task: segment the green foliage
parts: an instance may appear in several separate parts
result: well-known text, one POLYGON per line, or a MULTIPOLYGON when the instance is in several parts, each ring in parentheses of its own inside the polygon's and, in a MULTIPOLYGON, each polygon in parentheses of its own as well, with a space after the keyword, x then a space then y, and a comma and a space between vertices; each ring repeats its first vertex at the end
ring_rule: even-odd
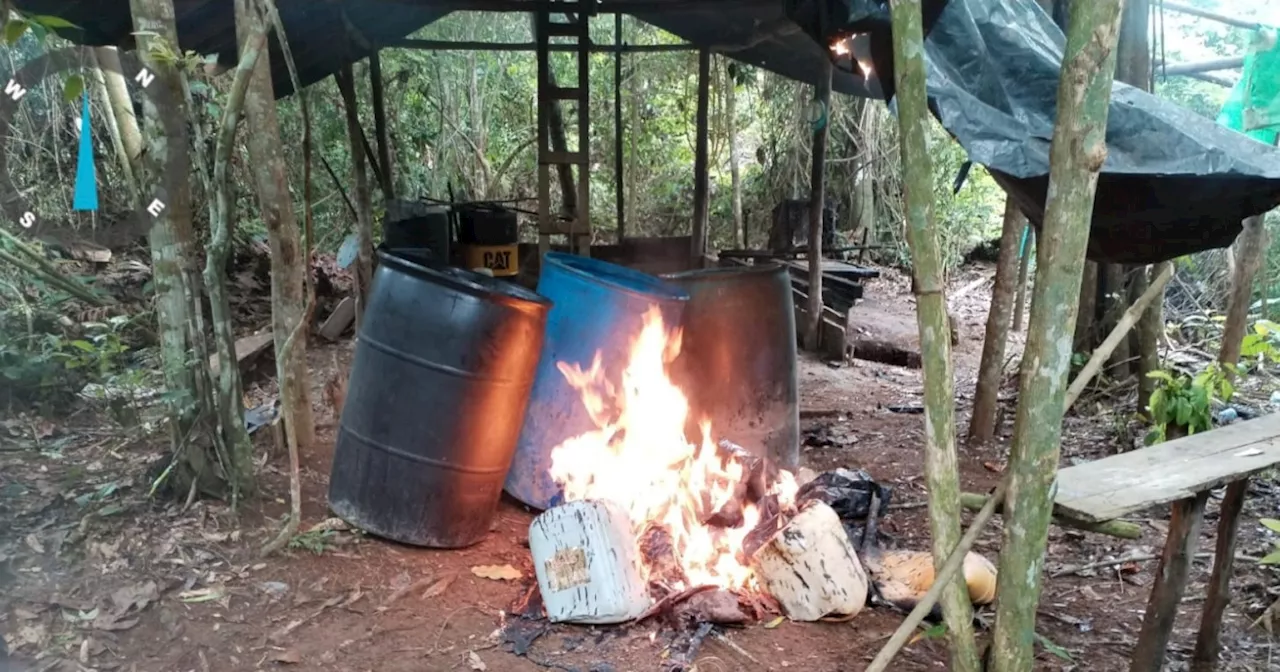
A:
POLYGON ((318 556, 333 548, 336 531, 323 529, 299 534, 291 539, 288 546, 291 550, 306 550, 318 556))
POLYGON ((1151 445, 1167 440, 1169 427, 1175 427, 1188 436, 1212 428, 1212 405, 1215 400, 1224 403, 1230 400, 1234 393, 1234 388, 1223 368, 1216 363, 1212 363, 1202 372, 1193 377, 1161 370, 1152 372, 1147 375, 1159 382, 1152 394, 1148 408, 1153 425, 1146 438, 1146 444, 1151 445))
POLYGON ((115 317, 101 323, 86 323, 81 326, 83 333, 73 336, 54 333, 52 329, 42 333, 31 330, 21 333, 12 311, 0 311, 0 380, 4 381, 8 397, 0 401, 10 405, 62 405, 89 382, 130 393, 142 387, 145 370, 130 365, 130 349, 121 337, 132 324, 128 317, 115 317))
MULTIPOLYGON (((1280 539, 1274 542, 1274 548, 1270 553, 1259 560, 1259 564, 1270 565, 1280 565, 1280 539)), ((1264 518, 1259 521, 1263 526, 1275 533, 1280 534, 1280 520, 1268 518, 1264 518)))

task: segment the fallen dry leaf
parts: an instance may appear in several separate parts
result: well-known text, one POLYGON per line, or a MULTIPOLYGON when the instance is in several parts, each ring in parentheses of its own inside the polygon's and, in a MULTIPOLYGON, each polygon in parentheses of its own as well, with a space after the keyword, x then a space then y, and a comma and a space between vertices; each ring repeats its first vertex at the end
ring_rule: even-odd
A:
POLYGON ((20 620, 35 620, 39 618, 39 614, 34 611, 20 607, 14 607, 13 613, 16 618, 20 620))
POLYGON ((299 664, 303 661, 300 653, 294 649, 285 649, 287 650, 273 652, 269 659, 272 662, 284 664, 299 664))
POLYGON ((475 576, 492 580, 512 581, 520 579, 523 575, 519 570, 508 564, 509 565, 485 565, 472 567, 471 571, 475 576))
POLYGON ((987 461, 983 462, 983 466, 989 471, 996 473, 1003 473, 1005 466, 994 462, 987 461))
POLYGON ((781 625, 781 624, 785 622, 785 617, 779 616, 764 624, 765 629, 774 629, 781 625))
POLYGON ((481 671, 487 670, 487 666, 474 650, 469 650, 467 656, 470 669, 481 671))
POLYGON ((351 530, 350 525, 341 519, 336 517, 331 517, 313 525, 306 531, 309 533, 314 533, 328 531, 347 531, 351 530))
POLYGON ((433 583, 423 592, 422 597, 424 599, 438 596, 444 593, 456 578, 456 574, 451 574, 441 578, 433 583))

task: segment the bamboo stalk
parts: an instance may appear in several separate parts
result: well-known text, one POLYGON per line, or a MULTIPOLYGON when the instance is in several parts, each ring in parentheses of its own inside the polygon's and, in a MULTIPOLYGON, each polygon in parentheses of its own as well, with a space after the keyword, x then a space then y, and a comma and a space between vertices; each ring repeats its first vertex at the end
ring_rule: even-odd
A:
POLYGON ((956 446, 954 376, 951 357, 950 323, 944 292, 944 269, 934 216, 932 164, 927 136, 930 120, 926 97, 921 1, 917 0, 891 0, 891 10, 894 69, 908 241, 912 258, 913 278, 924 379, 925 431, 925 474, 930 500, 929 512, 934 566, 938 577, 935 583, 950 636, 952 671, 977 672, 980 668, 972 621, 972 606, 964 576, 942 577, 947 557, 961 542, 961 506, 956 446))
POLYGON ((1093 0, 1070 3, 1067 39, 1057 97, 1058 107, 1050 153, 1050 176, 1045 215, 1038 242, 1037 265, 1027 342, 1024 354, 1009 473, 1010 483, 997 583, 998 602, 991 654, 994 672, 1022 672, 1033 669, 1035 618, 1041 591, 1044 555, 1053 508, 1053 491, 1058 465, 1065 392, 1064 380, 1070 366, 1079 295, 1098 176, 1107 156, 1105 139, 1122 0, 1093 0))
POLYGON ((1125 311, 1116 325, 1104 341, 1094 352, 1068 389, 1064 402, 1064 411, 1069 410, 1118 345, 1127 337, 1130 331, 1147 308, 1157 296, 1163 296, 1163 289, 1172 278, 1173 268, 1171 264, 1166 264, 1159 275, 1151 283, 1141 297, 1125 311))

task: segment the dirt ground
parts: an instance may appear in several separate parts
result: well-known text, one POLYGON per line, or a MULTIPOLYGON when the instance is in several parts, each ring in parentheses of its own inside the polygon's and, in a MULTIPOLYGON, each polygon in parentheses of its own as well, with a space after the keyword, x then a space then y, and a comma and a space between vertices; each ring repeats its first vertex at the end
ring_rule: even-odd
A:
MULTIPOLYGON (((536 620, 505 628, 513 603, 533 578, 526 542, 531 512, 505 500, 485 542, 461 551, 422 550, 345 532, 308 533, 288 552, 262 560, 255 551, 275 533, 287 508, 285 462, 262 431, 258 437, 265 495, 233 513, 222 503, 199 501, 190 506, 148 498, 147 468, 164 455, 155 440, 137 440, 90 408, 56 421, 24 417, 0 426, 0 627, 19 670, 209 671, 284 668, 333 671, 506 670, 648 671, 660 669, 671 635, 650 624, 622 627, 547 626, 536 620), (473 568, 510 565, 522 575, 514 581, 480 578, 473 568)), ((922 461, 922 415, 908 411, 920 403, 920 371, 863 361, 829 363, 805 358, 800 367, 805 464, 813 468, 860 467, 894 488, 894 510, 884 525, 903 547, 928 548, 922 461)), ((1053 528, 1038 629, 1051 646, 1039 648, 1037 670, 1125 670, 1140 625, 1155 562, 1130 562, 1118 568, 1072 569, 1098 561, 1157 552, 1169 513, 1155 509, 1132 519, 1145 529, 1142 540, 1132 541, 1053 528)), ((753 625, 707 639, 697 660, 699 670, 777 670, 850 671, 863 669, 901 621, 901 614, 876 607, 847 623, 753 625)), ((1275 598, 1278 576, 1242 559, 1237 565, 1224 639, 1223 670, 1280 669, 1271 639, 1248 624, 1275 598)), ((313 350, 320 442, 303 456, 304 528, 329 518, 325 502, 335 420, 320 391, 336 364, 345 368, 352 348, 348 342, 313 350)), ((1063 464, 1130 448, 1134 437, 1123 410, 1085 403, 1090 417, 1068 417, 1063 464)), ((954 301, 961 339, 955 356, 960 429, 965 429, 990 288, 988 283, 954 301)), ((906 279, 890 272, 867 284, 867 299, 854 309, 858 323, 914 332, 914 309, 906 279)), ((983 493, 994 487, 1004 466, 1014 411, 1007 402, 1000 442, 980 450, 961 449, 963 489, 983 493)), ((1270 477, 1258 480, 1245 507, 1239 554, 1261 557, 1268 543, 1256 519, 1280 513, 1280 489, 1270 477)), ((1193 643, 1210 560, 1199 558, 1175 632, 1167 670, 1182 670, 1193 643)), ((946 670, 945 647, 927 638, 905 648, 892 670, 946 670)), ((1001 534, 997 517, 976 548, 994 560, 1001 534)), ((1217 499, 1210 502, 1200 550, 1212 550, 1217 499)), ((953 279, 953 291, 992 271, 977 266, 953 279)), ((1012 335, 1011 355, 1021 348, 1021 334, 1012 335)))

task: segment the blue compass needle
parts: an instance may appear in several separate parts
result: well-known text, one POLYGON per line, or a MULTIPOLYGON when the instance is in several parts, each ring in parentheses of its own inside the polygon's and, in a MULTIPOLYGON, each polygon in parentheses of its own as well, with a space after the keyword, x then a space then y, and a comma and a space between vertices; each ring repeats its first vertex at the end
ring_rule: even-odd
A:
POLYGON ((82 120, 80 132, 78 156, 73 205, 73 209, 79 211, 96 211, 98 207, 98 197, 96 181, 96 168, 94 162, 91 133, 90 106, 87 88, 82 95, 82 120))

